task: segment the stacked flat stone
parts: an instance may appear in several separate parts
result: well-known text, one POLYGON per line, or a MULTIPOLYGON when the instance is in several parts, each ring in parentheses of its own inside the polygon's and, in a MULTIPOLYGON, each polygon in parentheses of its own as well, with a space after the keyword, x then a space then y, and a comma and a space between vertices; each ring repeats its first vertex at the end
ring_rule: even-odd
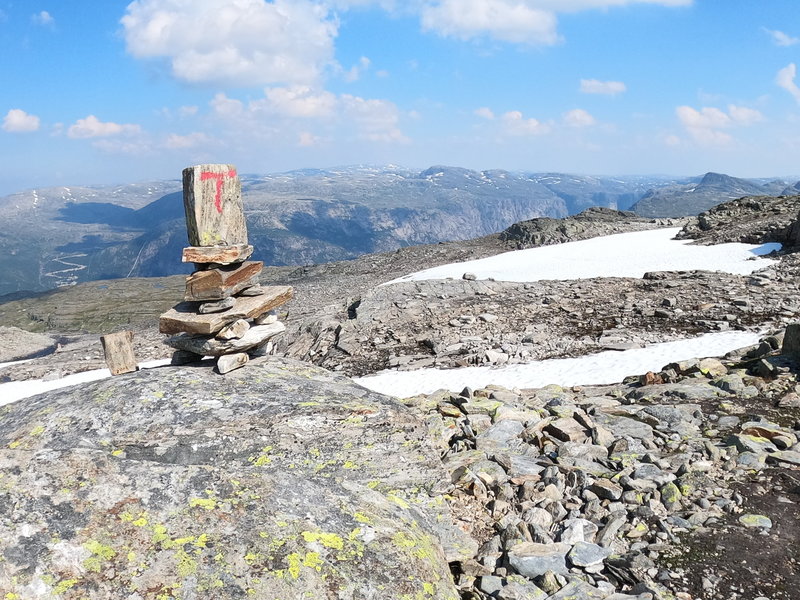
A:
POLYGON ((248 261, 254 249, 248 242, 241 193, 241 183, 233 165, 206 164, 186 168, 183 172, 183 191, 189 246, 183 250, 182 262, 194 262, 196 270, 187 278, 184 301, 160 316, 159 329, 162 333, 177 334, 167 339, 166 343, 176 349, 172 364, 183 364, 200 360, 205 356, 217 357, 217 369, 221 374, 245 365, 251 355, 262 355, 271 352, 273 338, 285 330, 285 326, 277 320, 274 310, 292 298, 292 288, 288 286, 261 287, 258 280, 264 264, 259 261, 248 261))

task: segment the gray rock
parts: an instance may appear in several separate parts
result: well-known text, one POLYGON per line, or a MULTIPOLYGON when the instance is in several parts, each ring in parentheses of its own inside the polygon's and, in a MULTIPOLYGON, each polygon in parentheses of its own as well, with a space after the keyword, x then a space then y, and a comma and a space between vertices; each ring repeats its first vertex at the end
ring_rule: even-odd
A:
MULTIPOLYGON (((319 368, 286 360, 261 360, 223 378, 197 367, 163 367, 58 390, 0 408, 0 455, 4 500, 0 507, 0 552, 5 558, 0 575, 0 590, 23 597, 55 595, 60 581, 73 581, 69 593, 75 597, 122 598, 170 586, 184 595, 206 581, 214 589, 201 595, 222 600, 241 598, 247 588, 254 597, 326 597, 336 581, 338 598, 387 598, 410 594, 446 600, 457 598, 447 560, 465 560, 455 549, 447 557, 440 541, 439 526, 451 521, 424 491, 444 477, 438 454, 425 439, 424 426, 406 407, 319 368), (58 578, 44 579, 42 573, 58 573, 58 578)), ((451 526, 446 528, 453 541, 460 534, 451 526)))
POLYGON ((265 292, 264 288, 259 284, 258 284, 245 288, 237 295, 242 296, 249 297, 263 295, 265 292))
POLYGON ((480 577, 479 589, 488 595, 492 595, 503 589, 503 582, 502 578, 496 576, 489 575, 480 577))
POLYGON ((570 417, 564 417, 551 422, 544 430, 556 438, 563 441, 580 441, 586 438, 586 429, 577 421, 570 417))
POLYGON ((200 355, 219 356, 248 350, 260 346, 269 340, 285 331, 285 326, 279 322, 271 324, 252 327, 240 339, 222 340, 203 335, 181 334, 167 338, 166 343, 174 348, 195 353, 200 355))
POLYGON ((783 354, 792 355, 800 355, 800 323, 792 323, 787 326, 785 332, 781 351, 783 354))
POLYGON ((611 431, 615 438, 629 437, 641 440, 652 440, 654 436, 653 429, 650 425, 625 416, 610 415, 602 414, 595 415, 595 419, 611 431))
POLYGON ((569 553, 568 558, 572 565, 580 567, 589 567, 600 564, 611 554, 611 550, 602 547, 595 544, 584 542, 577 542, 569 553))
POLYGON ((248 321, 244 319, 240 319, 225 327, 217 333, 215 337, 223 340, 238 339, 244 336, 250 328, 250 325, 248 321))
POLYGON ((766 462, 773 464, 784 466, 800 467, 800 452, 788 450, 786 451, 780 451, 765 455, 766 462))
POLYGON ((562 529, 557 541, 569 544, 575 544, 579 542, 593 542, 599 529, 596 524, 586 519, 578 518, 566 519, 561 523, 562 529))
POLYGON ((744 382, 741 376, 737 374, 727 374, 712 381, 711 384, 728 393, 736 394, 744 390, 745 386, 744 382))
POLYGON ((221 374, 225 374, 242 367, 248 363, 250 357, 245 353, 237 353, 220 356, 217 360, 216 365, 217 371, 221 374))
POLYGON ((736 462, 738 466, 750 470, 761 470, 765 468, 768 456, 772 456, 766 453, 757 453, 746 451, 739 453, 736 457, 736 462))
POLYGON ((235 304, 235 300, 233 297, 229 297, 215 302, 205 302, 200 304, 198 308, 199 314, 211 314, 225 311, 231 309, 235 304))
POLYGON ((533 583, 518 575, 513 575, 508 577, 507 584, 502 589, 498 591, 496 596, 498 600, 546 600, 549 595, 533 583))
POLYGON ((756 514, 744 514, 738 519, 741 524, 749 528, 755 528, 770 529, 773 525, 772 520, 765 516, 756 514))
POLYGON ((541 544, 526 542, 516 544, 508 552, 509 562, 516 572, 531 579, 542 575, 549 571, 558 574, 566 574, 568 570, 566 564, 566 556, 570 549, 569 545, 560 543, 550 544, 541 544))
POLYGON ((759 436, 740 434, 733 434, 726 439, 725 444, 729 446, 735 446, 741 452, 751 452, 757 454, 765 452, 775 452, 779 449, 767 439, 759 436))
POLYGON ((519 455, 510 455, 511 469, 507 472, 510 478, 539 475, 545 468, 538 463, 535 459, 519 455))
POLYGON ((623 490, 621 486, 607 479, 597 479, 590 485, 588 489, 597 495, 599 498, 614 501, 619 500, 622 496, 623 490))
POLYGON ((634 479, 645 479, 653 482, 660 486, 675 480, 676 476, 674 474, 662 471, 660 468, 653 464, 644 463, 637 467, 631 476, 634 479))
POLYGON ((21 360, 52 350, 56 348, 56 341, 52 336, 26 331, 17 327, 12 327, 0 326, 0 363, 11 362, 21 360))
POLYGON ((574 579, 556 593, 550 596, 548 600, 604 600, 606 594, 584 582, 577 579, 574 579))
POLYGON ((601 445, 573 442, 564 442, 558 449, 558 457, 584 458, 588 460, 603 460, 609 457, 607 448, 601 445))
POLYGON ((513 420, 502 420, 492 425, 485 431, 476 437, 476 444, 479 449, 496 449, 500 448, 513 449, 518 448, 524 444, 519 436, 524 431, 524 426, 521 422, 513 420))

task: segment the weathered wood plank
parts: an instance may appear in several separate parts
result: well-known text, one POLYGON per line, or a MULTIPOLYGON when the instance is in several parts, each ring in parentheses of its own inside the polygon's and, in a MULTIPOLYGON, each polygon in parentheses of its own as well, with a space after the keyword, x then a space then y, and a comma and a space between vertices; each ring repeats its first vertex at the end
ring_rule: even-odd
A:
POLYGON ((241 184, 234 165, 212 164, 204 164, 183 169, 183 182, 184 204, 189 242, 191 246, 224 246, 247 245, 248 241, 241 194, 241 184))
POLYGON ((203 264, 209 263, 226 264, 239 263, 244 261, 252 255, 254 249, 252 245, 242 244, 230 246, 193 246, 184 248, 182 255, 182 262, 189 262, 203 264))
POLYGON ((232 265, 207 270, 197 271, 187 278, 184 299, 188 301, 200 301, 221 300, 257 283, 257 277, 263 268, 263 261, 249 261, 232 265))
POLYGON ((235 297, 236 303, 234 307, 222 313, 218 313, 201 315, 196 313, 198 303, 192 302, 182 302, 160 316, 159 329, 161 333, 173 334, 183 332, 210 335, 219 331, 228 324, 240 319, 251 319, 280 306, 284 304, 292 298, 293 290, 291 286, 272 286, 263 288, 265 292, 263 295, 248 297, 235 297))
POLYGON ((137 371, 137 363, 133 348, 133 339, 134 335, 133 331, 123 331, 101 336, 101 342, 105 356, 105 360, 112 375, 117 375, 137 371))

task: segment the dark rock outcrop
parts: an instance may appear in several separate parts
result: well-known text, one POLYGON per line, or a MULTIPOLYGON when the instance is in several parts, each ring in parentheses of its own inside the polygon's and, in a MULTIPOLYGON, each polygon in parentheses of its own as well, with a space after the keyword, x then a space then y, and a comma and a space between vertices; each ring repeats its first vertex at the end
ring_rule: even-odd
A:
POLYGON ((800 246, 797 222, 800 209, 800 195, 776 197, 762 196, 741 198, 713 207, 697 216, 697 220, 689 222, 677 238, 694 239, 705 244, 715 244, 731 242, 758 244, 776 242, 789 246, 800 246))

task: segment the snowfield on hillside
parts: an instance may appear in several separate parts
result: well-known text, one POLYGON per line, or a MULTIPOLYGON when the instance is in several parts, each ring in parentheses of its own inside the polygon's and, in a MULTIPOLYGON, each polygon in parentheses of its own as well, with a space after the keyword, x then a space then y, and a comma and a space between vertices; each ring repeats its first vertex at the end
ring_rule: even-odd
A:
POLYGON ((474 274, 477 279, 493 279, 498 281, 527 282, 546 280, 568 280, 604 277, 624 277, 641 278, 646 272, 703 270, 745 275, 775 263, 776 261, 759 257, 781 248, 781 244, 771 243, 758 246, 739 243, 733 243, 710 246, 690 245, 693 240, 673 240, 681 228, 667 228, 619 234, 566 243, 509 252, 477 260, 448 264, 410 274, 391 281, 383 285, 408 281, 435 279, 460 278, 466 273, 474 274))
POLYGON ((500 367, 467 367, 456 369, 425 369, 413 371, 399 371, 389 370, 365 377, 354 379, 357 383, 373 391, 402 398, 444 389, 457 393, 467 387, 478 389, 494 384, 509 388, 538 388, 553 384, 562 386, 611 384, 622 381, 626 376, 661 370, 668 363, 690 358, 702 358, 720 356, 730 351, 757 343, 761 336, 757 333, 734 331, 708 334, 694 338, 651 345, 647 347, 621 351, 607 351, 576 358, 552 359, 500 367))

